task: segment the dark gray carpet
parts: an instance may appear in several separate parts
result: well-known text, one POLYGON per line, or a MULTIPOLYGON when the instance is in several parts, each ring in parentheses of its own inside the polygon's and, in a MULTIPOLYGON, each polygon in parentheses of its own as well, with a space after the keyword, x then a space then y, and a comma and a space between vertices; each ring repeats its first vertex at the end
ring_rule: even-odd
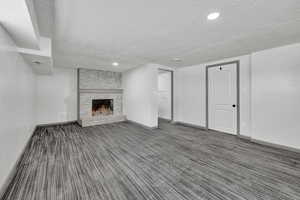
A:
POLYGON ((71 124, 38 128, 31 139, 21 159, 16 173, 2 199, 20 200, 78 200, 100 199, 107 200, 161 200, 165 199, 174 200, 196 200, 200 199, 221 200, 252 200, 256 199, 267 200, 295 200, 300 199, 300 154, 267 147, 251 143, 226 134, 203 131, 192 128, 160 122, 160 130, 148 130, 128 122, 114 124, 82 128, 76 124, 71 124))

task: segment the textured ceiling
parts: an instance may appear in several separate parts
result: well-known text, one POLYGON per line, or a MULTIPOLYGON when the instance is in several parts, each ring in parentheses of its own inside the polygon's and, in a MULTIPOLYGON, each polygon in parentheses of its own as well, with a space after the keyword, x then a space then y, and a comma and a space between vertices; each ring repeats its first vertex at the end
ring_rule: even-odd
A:
POLYGON ((35 15, 34 10, 34 3, 30 0, 0 0, 0 24, 8 31, 10 35, 14 40, 17 46, 24 48, 36 49, 37 51, 39 48, 39 36, 38 26, 35 15))
POLYGON ((54 20, 54 0, 31 0, 34 2, 36 13, 39 29, 39 31, 42 36, 51 38, 53 34, 54 20))
MULTIPOLYGON (((133 0, 129 1, 119 0, 56 0, 54 5, 53 48, 54 62, 56 66, 69 67, 82 67, 98 69, 106 69, 121 71, 147 63, 156 63, 173 67, 181 67, 229 57, 241 55, 264 49, 300 41, 300 0, 294 0, 162 0, 133 0), (217 21, 206 21, 206 15, 213 11, 218 11, 222 14, 217 21), (117 68, 110 65, 115 61, 121 63, 117 68), (180 58, 183 62, 173 62, 172 58, 180 58)), ((45 17, 41 13, 41 7, 39 17, 45 17)))

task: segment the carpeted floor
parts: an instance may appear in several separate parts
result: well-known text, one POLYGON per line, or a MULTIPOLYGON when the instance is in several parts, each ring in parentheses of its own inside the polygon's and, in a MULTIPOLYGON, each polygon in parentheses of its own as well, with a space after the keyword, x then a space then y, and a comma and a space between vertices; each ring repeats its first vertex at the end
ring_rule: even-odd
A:
POLYGON ((148 130, 128 122, 83 128, 76 124, 70 124, 57 126, 41 127, 36 130, 18 165, 16 173, 2 199, 7 200, 87 200, 91 199, 116 200, 161 200, 165 199, 172 200, 252 200, 256 199, 265 200, 300 200, 300 154, 267 147, 242 140, 230 135, 160 122, 160 129, 154 130, 148 130))

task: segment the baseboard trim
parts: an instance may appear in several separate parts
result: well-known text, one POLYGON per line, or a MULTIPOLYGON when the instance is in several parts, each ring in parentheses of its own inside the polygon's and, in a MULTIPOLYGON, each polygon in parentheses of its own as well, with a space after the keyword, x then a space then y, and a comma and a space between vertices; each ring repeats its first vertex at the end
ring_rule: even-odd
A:
POLYGON ((181 125, 185 126, 199 129, 203 130, 207 130, 207 128, 202 126, 197 125, 189 123, 178 121, 173 121, 170 123, 175 124, 181 125))
POLYGON ((236 135, 241 139, 242 139, 246 140, 251 141, 252 138, 250 136, 240 135, 236 135))
MULTIPOLYGON (((272 143, 260 140, 254 139, 253 138, 249 136, 242 135, 238 134, 240 135, 234 135, 232 136, 236 136, 241 139, 242 139, 258 144, 266 146, 289 151, 297 153, 300 153, 300 149, 286 146, 272 143)), ((171 121, 172 124, 177 124, 189 127, 196 128, 203 130, 209 130, 205 127, 204 127, 197 125, 192 124, 179 121, 171 121)), ((223 132, 219 132, 225 134, 232 135, 232 134, 227 133, 223 132)), ((216 131, 218 132, 220 131, 216 131)))
POLYGON ((126 121, 128 122, 136 125, 144 128, 149 130, 153 130, 159 128, 156 126, 152 127, 144 125, 140 123, 130 120, 127 119, 126 121))
POLYGON ((37 127, 44 127, 53 126, 60 125, 64 125, 72 123, 78 123, 78 121, 77 120, 74 120, 70 121, 58 122, 48 123, 42 124, 38 124, 37 127))
POLYGON ((21 161, 23 156, 25 152, 25 151, 29 145, 29 144, 33 137, 35 132, 38 127, 37 125, 36 125, 32 127, 34 128, 30 128, 29 132, 31 132, 31 134, 25 145, 22 150, 21 153, 14 164, 8 175, 3 184, 4 185, 0 185, 0 199, 3 199, 6 191, 8 190, 12 181, 14 177, 17 172, 18 166, 21 161))
POLYGON ((272 143, 264 141, 251 138, 251 142, 266 146, 273 147, 273 148, 285 150, 290 151, 297 153, 300 153, 300 149, 296 148, 283 145, 277 144, 272 143))
POLYGON ((170 119, 163 118, 159 117, 158 119, 166 122, 172 122, 172 120, 170 119))

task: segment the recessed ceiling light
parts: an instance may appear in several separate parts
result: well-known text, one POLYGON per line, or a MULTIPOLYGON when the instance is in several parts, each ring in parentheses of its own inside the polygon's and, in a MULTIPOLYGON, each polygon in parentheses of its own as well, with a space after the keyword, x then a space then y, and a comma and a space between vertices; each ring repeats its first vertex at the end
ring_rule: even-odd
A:
POLYGON ((219 12, 213 12, 211 13, 207 16, 208 21, 209 20, 214 20, 218 18, 219 18, 220 14, 219 12))
POLYGON ((172 61, 179 62, 183 61, 179 58, 173 58, 172 61))
POLYGON ((120 64, 117 62, 113 62, 112 65, 114 66, 118 66, 120 64))

